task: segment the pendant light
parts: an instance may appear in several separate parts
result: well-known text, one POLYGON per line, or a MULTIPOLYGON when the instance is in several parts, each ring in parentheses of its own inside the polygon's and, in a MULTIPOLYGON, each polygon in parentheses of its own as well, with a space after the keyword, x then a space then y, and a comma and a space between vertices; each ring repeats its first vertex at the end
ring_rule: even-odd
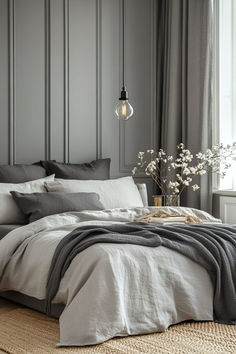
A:
POLYGON ((125 121, 129 119, 133 116, 133 108, 130 104, 128 100, 128 93, 126 89, 124 81, 125 81, 124 75, 125 67, 125 16, 125 5, 124 0, 122 0, 122 38, 123 44, 122 42, 123 50, 123 54, 122 52, 123 58, 123 77, 122 88, 120 96, 119 101, 115 108, 115 113, 117 117, 119 120, 123 120, 125 121))

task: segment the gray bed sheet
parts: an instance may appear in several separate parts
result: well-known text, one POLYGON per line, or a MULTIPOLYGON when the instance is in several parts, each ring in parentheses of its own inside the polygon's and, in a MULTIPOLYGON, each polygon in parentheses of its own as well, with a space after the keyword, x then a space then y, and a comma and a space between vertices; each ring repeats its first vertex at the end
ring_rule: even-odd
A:
POLYGON ((0 240, 5 236, 11 231, 23 225, 0 225, 0 240))

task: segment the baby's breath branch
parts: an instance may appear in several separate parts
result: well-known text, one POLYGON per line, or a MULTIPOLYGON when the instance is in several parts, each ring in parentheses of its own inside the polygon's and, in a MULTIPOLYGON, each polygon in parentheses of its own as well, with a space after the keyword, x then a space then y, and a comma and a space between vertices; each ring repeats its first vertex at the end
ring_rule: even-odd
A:
POLYGON ((163 195, 169 194, 178 196, 182 194, 186 187, 190 187, 196 192, 200 187, 193 182, 194 177, 203 175, 210 171, 218 174, 224 177, 227 169, 231 167, 231 161, 233 156, 235 156, 236 144, 224 146, 223 144, 214 145, 211 149, 207 149, 205 153, 199 152, 197 154, 193 155, 190 150, 186 149, 184 144, 180 143, 177 147, 177 157, 174 159, 172 155, 167 155, 163 149, 159 149, 156 153, 154 150, 148 150, 145 152, 138 152, 138 161, 137 166, 132 170, 134 175, 138 169, 143 169, 147 175, 149 175, 160 189, 163 195))

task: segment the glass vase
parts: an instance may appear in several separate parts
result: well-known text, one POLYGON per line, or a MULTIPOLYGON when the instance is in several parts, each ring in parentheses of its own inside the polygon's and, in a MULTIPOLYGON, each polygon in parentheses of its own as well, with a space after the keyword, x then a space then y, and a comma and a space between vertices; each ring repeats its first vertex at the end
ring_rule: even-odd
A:
POLYGON ((180 196, 178 195, 154 195, 153 198, 153 205, 156 206, 171 206, 175 207, 180 206, 180 196))

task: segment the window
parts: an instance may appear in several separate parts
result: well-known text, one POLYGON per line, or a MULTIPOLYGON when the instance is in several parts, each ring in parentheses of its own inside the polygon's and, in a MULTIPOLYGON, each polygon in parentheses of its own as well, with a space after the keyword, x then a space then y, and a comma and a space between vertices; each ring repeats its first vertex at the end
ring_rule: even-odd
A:
MULTIPOLYGON (((215 0, 215 53, 215 109, 214 134, 216 142, 221 142, 224 144, 230 144, 236 141, 236 0, 215 0)), ((223 179, 219 179, 217 188, 220 189, 236 190, 236 162, 232 161, 233 168, 228 171, 227 176, 223 179)))

